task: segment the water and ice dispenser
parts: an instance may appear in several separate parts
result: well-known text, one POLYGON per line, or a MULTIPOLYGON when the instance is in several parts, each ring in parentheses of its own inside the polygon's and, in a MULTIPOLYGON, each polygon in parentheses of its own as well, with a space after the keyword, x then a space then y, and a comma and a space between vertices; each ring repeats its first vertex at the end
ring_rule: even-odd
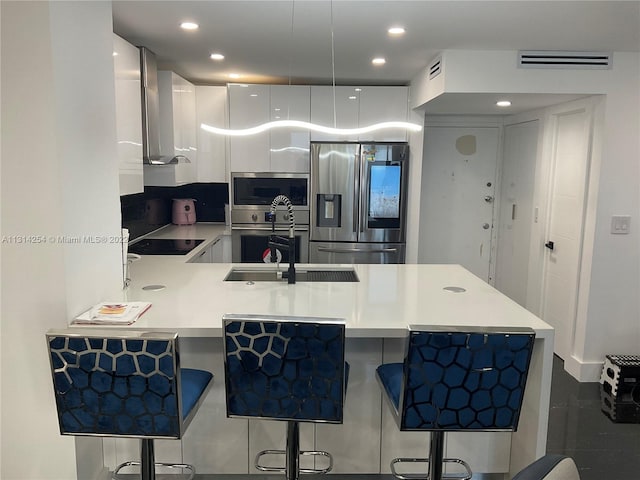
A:
POLYGON ((321 227, 332 227, 337 228, 341 227, 341 206, 342 194, 316 194, 317 199, 316 226, 321 227))

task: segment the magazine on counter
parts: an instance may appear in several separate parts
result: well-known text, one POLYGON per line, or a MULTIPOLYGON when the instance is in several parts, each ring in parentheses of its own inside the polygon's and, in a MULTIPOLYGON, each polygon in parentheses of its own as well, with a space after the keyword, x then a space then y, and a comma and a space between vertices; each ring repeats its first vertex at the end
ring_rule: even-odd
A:
POLYGON ((72 324, 130 325, 134 322, 152 306, 151 302, 104 302, 94 306, 94 307, 75 318, 72 324))

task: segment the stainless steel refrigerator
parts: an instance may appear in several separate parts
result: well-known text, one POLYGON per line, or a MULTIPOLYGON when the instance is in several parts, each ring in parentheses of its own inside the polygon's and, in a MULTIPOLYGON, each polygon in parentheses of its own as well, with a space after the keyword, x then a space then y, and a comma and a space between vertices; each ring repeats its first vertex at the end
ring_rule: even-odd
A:
POLYGON ((310 205, 311 215, 309 257, 310 263, 405 263, 406 199, 409 150, 407 143, 351 143, 311 142, 311 186, 310 205))

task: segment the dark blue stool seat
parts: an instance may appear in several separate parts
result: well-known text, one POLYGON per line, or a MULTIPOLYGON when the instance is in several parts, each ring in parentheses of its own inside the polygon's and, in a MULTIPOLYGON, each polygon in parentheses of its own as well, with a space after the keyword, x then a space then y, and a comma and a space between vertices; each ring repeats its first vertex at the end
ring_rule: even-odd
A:
POLYGON ((379 365, 376 371, 377 378, 384 392, 400 431, 431 431, 431 444, 428 458, 397 458, 391 461, 391 472, 398 478, 405 480, 416 476, 399 474, 395 468, 396 463, 413 462, 426 462, 429 466, 428 480, 440 480, 447 477, 443 472, 443 462, 456 463, 463 466, 467 473, 454 475, 450 478, 471 478, 472 474, 469 464, 459 459, 443 459, 444 435, 447 431, 467 432, 476 431, 514 431, 517 427, 535 335, 532 329, 524 328, 489 328, 412 326, 408 330, 404 362, 379 365))
POLYGON ((287 421, 287 442, 285 450, 267 450, 257 453, 255 465, 258 470, 268 472, 284 472, 288 480, 296 480, 300 473, 328 473, 332 468, 332 457, 328 452, 316 451, 301 452, 299 448, 299 422, 343 423, 343 411, 349 368, 344 358, 345 338, 344 320, 301 317, 244 315, 225 315, 223 319, 225 335, 225 384, 228 417, 257 418, 287 421), (314 455, 329 458, 328 468, 301 469, 299 463, 299 455, 314 455), (285 455, 285 467, 274 467, 261 465, 259 460, 263 455, 285 455))
POLYGON ((49 330, 47 338, 55 397, 61 435, 105 436, 141 439, 141 462, 125 462, 114 470, 114 478, 122 468, 140 465, 142 480, 155 480, 155 465, 191 471, 190 479, 194 477, 195 470, 191 465, 155 463, 153 439, 180 439, 196 413, 199 405, 212 384, 213 376, 210 372, 179 367, 178 335, 174 333, 85 328, 49 330))

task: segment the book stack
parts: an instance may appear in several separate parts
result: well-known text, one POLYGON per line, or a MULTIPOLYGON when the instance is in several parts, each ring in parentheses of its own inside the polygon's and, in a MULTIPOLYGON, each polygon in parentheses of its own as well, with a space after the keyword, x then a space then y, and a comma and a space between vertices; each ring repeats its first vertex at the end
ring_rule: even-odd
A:
POLYGON ((72 324, 77 325, 131 325, 143 314, 151 307, 151 303, 147 302, 105 302, 97 305, 75 318, 72 324))

